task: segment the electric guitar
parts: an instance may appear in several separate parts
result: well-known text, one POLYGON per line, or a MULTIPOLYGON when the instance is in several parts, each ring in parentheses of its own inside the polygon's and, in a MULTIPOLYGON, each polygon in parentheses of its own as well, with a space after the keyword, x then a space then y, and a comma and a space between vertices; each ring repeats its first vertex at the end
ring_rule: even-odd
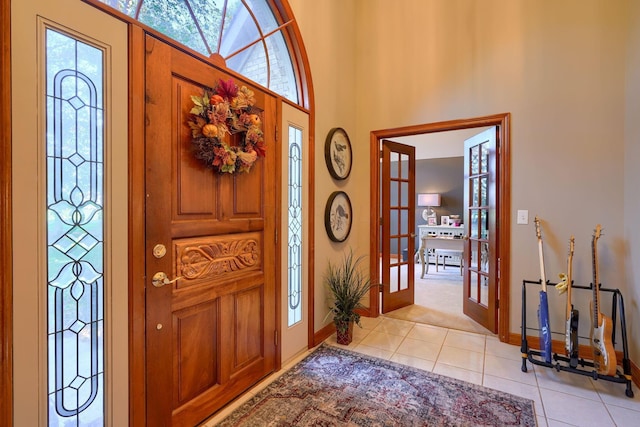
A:
POLYGON ((543 252, 542 239, 540 227, 540 219, 536 216, 534 221, 536 229, 536 234, 538 241, 538 249, 540 268, 542 290, 540 292, 540 302, 538 310, 538 317, 540 329, 540 339, 541 355, 547 364, 551 362, 551 345, 552 341, 551 336, 551 332, 549 324, 549 318, 547 292, 547 285, 545 271, 543 252))
POLYGON ((590 338, 593 354, 593 359, 594 367, 599 374, 611 376, 615 375, 617 367, 616 356, 611 337, 612 336, 613 324, 611 319, 600 312, 599 279, 597 248, 597 242, 601 234, 601 225, 597 224, 592 241, 593 282, 593 299, 591 303, 591 322, 592 328, 590 338))
POLYGON ((573 307, 571 295, 572 279, 572 261, 574 250, 574 236, 570 236, 568 260, 567 263, 567 275, 559 274, 562 281, 555 286, 561 293, 567 292, 566 313, 565 340, 565 346, 566 354, 569 358, 569 363, 572 368, 576 368, 579 360, 578 353, 578 332, 579 314, 578 310, 573 307))

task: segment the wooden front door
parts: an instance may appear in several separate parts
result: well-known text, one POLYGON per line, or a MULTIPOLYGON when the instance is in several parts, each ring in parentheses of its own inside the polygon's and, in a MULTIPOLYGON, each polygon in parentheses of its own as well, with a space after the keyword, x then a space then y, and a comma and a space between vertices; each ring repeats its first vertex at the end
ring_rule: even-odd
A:
POLYGON ((415 239, 415 147, 383 140, 382 145, 382 151, 381 214, 382 218, 381 249, 381 258, 379 263, 381 267, 382 289, 382 314, 410 305, 414 303, 415 239))
POLYGON ((192 426, 199 423, 274 369, 276 349, 275 336, 276 326, 275 225, 277 209, 275 194, 276 161, 275 138, 276 118, 275 99, 257 88, 233 78, 238 86, 246 85, 255 92, 256 106, 263 110, 263 129, 268 152, 266 157, 258 160, 249 173, 218 174, 204 166, 192 153, 191 132, 187 122, 192 106, 191 95, 202 95, 204 88, 213 88, 220 79, 229 80, 230 76, 148 35, 145 41, 145 122, 145 142, 146 230, 139 230, 146 233, 146 394, 147 426, 192 426), (152 284, 153 277, 164 272, 170 283, 157 287, 152 284))
POLYGON ((463 313, 493 332, 497 333, 498 307, 497 300, 499 281, 497 265, 497 233, 496 220, 497 214, 496 189, 498 172, 496 157, 497 153, 498 127, 492 127, 465 141, 464 148, 464 176, 465 212, 464 223, 467 228, 468 238, 465 242, 463 281, 463 313))

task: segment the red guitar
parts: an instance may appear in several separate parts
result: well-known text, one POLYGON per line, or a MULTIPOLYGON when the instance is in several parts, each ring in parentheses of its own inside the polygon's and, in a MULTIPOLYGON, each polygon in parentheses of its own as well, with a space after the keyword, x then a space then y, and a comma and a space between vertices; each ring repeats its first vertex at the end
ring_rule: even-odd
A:
POLYGON ((601 313, 599 309, 600 305, 599 290, 600 283, 599 278, 597 251, 597 241, 601 234, 601 225, 597 224, 592 241, 593 281, 593 300, 591 303, 591 322, 592 328, 590 338, 593 351, 593 357, 594 367, 599 374, 611 376, 615 375, 617 366, 616 356, 611 337, 613 328, 613 323, 611 319, 601 313))

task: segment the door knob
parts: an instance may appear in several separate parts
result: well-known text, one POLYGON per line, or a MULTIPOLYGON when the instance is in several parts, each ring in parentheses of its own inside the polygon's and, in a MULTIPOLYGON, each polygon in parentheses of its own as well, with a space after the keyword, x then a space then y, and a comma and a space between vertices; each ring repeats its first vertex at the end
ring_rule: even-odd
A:
POLYGON ((163 286, 169 284, 173 283, 182 278, 184 277, 182 276, 177 277, 170 281, 165 272, 158 272, 153 275, 152 282, 153 286, 158 287, 158 288, 163 286))

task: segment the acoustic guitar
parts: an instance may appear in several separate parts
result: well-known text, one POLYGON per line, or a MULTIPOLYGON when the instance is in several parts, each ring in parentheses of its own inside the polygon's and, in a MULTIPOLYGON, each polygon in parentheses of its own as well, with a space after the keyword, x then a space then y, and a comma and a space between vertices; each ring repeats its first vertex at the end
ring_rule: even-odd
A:
POLYGON ((547 284, 545 270, 543 251, 542 238, 539 218, 536 216, 534 220, 538 242, 538 251, 539 259, 542 290, 540 292, 540 301, 538 309, 538 317, 540 329, 540 339, 541 355, 547 364, 551 362, 551 346, 552 342, 549 321, 547 290, 547 284))
POLYGON ((559 274, 562 281, 555 286, 561 293, 567 292, 566 309, 565 342, 565 348, 566 354, 569 358, 569 363, 572 368, 576 368, 579 362, 578 351, 578 335, 579 311, 573 307, 571 294, 572 282, 572 262, 574 250, 574 245, 575 239, 573 235, 570 237, 567 267, 567 275, 559 274))
POLYGON ((601 225, 597 224, 592 240, 593 294, 593 299, 591 302, 591 322, 592 328, 590 338, 593 354, 593 359, 594 367, 599 374, 611 376, 615 375, 617 366, 615 350, 612 342, 612 338, 613 323, 611 319, 600 312, 600 300, 599 289, 600 285, 599 276, 597 248, 597 242, 601 235, 601 225))

